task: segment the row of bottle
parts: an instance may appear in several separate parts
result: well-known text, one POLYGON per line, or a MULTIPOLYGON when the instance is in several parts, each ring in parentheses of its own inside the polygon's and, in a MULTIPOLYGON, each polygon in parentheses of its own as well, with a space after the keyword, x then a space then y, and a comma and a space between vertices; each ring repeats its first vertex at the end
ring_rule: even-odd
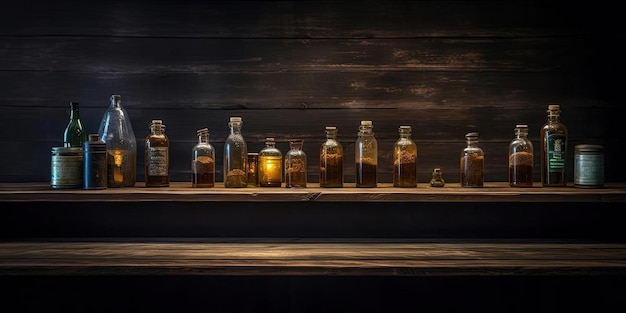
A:
MULTIPOLYGON (((302 140, 290 140, 290 148, 283 163, 282 154, 275 146, 274 138, 267 138, 264 148, 258 153, 248 153, 246 142, 241 132, 243 123, 241 117, 231 117, 228 124, 230 131, 224 145, 224 187, 239 188, 253 186, 269 187, 280 186, 283 179, 287 187, 306 187, 306 156, 302 149, 302 140)), ((136 177, 136 141, 128 115, 121 105, 121 96, 112 94, 110 105, 103 117, 98 134, 100 140, 106 145, 107 161, 107 187, 121 187, 134 186, 136 177)), ((548 120, 541 129, 541 181, 543 186, 566 186, 566 157, 568 134, 566 126, 560 121, 560 106, 552 103, 548 108, 548 120)), ((150 126, 151 132, 145 141, 145 184, 149 187, 169 186, 169 140, 165 134, 165 126, 161 120, 153 120, 150 126)), ((509 184, 514 187, 533 187, 534 154, 532 142, 528 138, 528 125, 519 123, 515 129, 515 138, 509 143, 509 184)), ((360 124, 355 146, 356 187, 377 187, 378 148, 371 121, 365 120, 360 124)), ((393 149, 393 186, 398 187, 415 187, 417 183, 417 146, 411 138, 411 126, 399 126, 399 138, 393 149)), ((337 140, 337 128, 329 125, 326 129, 326 141, 320 146, 320 187, 343 187, 343 148, 337 140)), ((209 128, 198 129, 198 144, 192 148, 192 187, 212 187, 215 183, 215 150, 209 142, 209 128)), ((484 182, 484 152, 478 145, 478 131, 466 134, 467 147, 463 149, 460 160, 460 183, 462 187, 482 187, 484 182)), ((78 114, 78 102, 71 102, 71 116, 64 134, 64 147, 81 147, 88 142, 78 114)), ((441 171, 436 169, 433 175, 440 177, 441 171)), ((443 179, 431 185, 443 185, 443 179)))

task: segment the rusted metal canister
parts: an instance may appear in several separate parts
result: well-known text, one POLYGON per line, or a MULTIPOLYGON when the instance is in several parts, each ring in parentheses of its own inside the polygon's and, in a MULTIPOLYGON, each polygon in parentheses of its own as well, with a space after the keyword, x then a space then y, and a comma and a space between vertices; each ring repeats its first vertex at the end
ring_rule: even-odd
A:
POLYGON ((51 151, 51 188, 58 189, 81 188, 83 180, 83 148, 79 147, 53 147, 51 151))
POLYGON ((600 188, 604 186, 604 149, 602 145, 585 144, 575 145, 574 162, 574 186, 582 188, 600 188))

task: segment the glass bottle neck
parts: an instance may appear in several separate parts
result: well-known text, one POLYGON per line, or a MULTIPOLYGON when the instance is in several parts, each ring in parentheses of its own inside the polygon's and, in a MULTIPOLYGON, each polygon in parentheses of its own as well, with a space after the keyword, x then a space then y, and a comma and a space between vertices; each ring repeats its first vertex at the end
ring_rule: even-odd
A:
POLYGON ((70 120, 71 120, 75 121, 79 119, 79 109, 78 105, 72 105, 71 107, 70 116, 70 120))
POLYGON ((120 108, 121 106, 121 97, 117 95, 112 95, 110 99, 111 103, 111 106, 116 108, 120 108))
POLYGON ((198 142, 201 143, 209 143, 209 134, 200 134, 198 137, 198 142))
POLYGON ((231 134, 240 134, 241 132, 241 123, 238 123, 233 122, 229 123, 229 125, 231 134))

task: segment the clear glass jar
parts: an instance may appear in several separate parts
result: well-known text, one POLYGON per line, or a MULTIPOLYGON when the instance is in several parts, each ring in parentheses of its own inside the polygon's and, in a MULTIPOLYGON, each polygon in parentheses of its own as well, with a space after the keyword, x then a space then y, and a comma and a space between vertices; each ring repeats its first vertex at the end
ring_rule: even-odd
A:
POLYGON ((566 171, 566 164, 568 136, 568 129, 560 120, 560 105, 556 104, 550 104, 547 111, 548 117, 548 121, 542 126, 540 135, 541 147, 541 172, 542 186, 566 186, 567 182, 566 171))
POLYGON ((355 144, 356 187, 377 187, 377 174, 378 152, 377 141, 373 132, 373 122, 368 120, 363 120, 360 125, 355 144))
POLYGON ((265 142, 265 146, 259 153, 259 166, 258 171, 259 187, 282 187, 282 152, 275 147, 275 139, 271 137, 267 137, 265 142))
POLYGON ((136 171, 137 151, 136 140, 129 116, 121 104, 121 95, 112 95, 110 98, 110 105, 105 112, 100 125, 98 133, 101 141, 105 142, 107 150, 107 187, 133 187, 136 182, 136 171))
POLYGON ((241 131, 243 122, 241 117, 230 117, 229 124, 230 132, 224 143, 224 186, 227 188, 240 188, 247 187, 247 145, 241 131))
POLYGON ((325 127, 326 139, 321 145, 320 150, 320 187, 343 187, 343 149, 341 144, 337 140, 337 129, 334 125, 325 127))
POLYGON ((511 187, 533 187, 533 179, 534 161, 533 144, 528 138, 528 125, 524 124, 518 124, 515 128, 515 138, 509 143, 509 160, 508 164, 509 168, 509 183, 511 187))
POLYGON ((463 149, 460 161, 460 182, 462 187, 483 187, 484 179, 484 152, 478 145, 479 132, 470 132, 465 135, 467 146, 463 149))
POLYGON ((165 187, 169 186, 170 180, 170 173, 169 168, 170 164, 169 151, 169 139, 165 134, 165 126, 162 122, 162 120, 152 120, 150 126, 151 133, 145 138, 145 151, 144 155, 145 159, 144 163, 145 165, 145 187, 165 187))
POLYGON ((208 128, 203 128, 198 130, 197 129, 198 142, 192 149, 191 173, 192 187, 198 188, 202 187, 206 188, 215 186, 215 148, 210 144, 209 139, 210 133, 208 128))
POLYGON ((285 187, 290 188, 303 188, 307 186, 307 158, 305 153, 302 149, 303 144, 303 140, 299 139, 289 139, 290 149, 285 155, 284 165, 285 179, 285 187))
POLYGON ((417 187, 417 147, 415 143, 411 138, 411 133, 412 129, 411 126, 399 126, 399 138, 395 143, 393 149, 393 157, 394 155, 393 166, 394 170, 393 175, 393 183, 394 187, 417 187))

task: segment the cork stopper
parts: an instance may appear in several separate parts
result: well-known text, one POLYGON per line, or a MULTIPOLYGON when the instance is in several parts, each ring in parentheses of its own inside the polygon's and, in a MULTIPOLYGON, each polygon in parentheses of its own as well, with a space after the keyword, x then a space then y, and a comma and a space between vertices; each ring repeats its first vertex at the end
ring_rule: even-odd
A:
POLYGON ((202 135, 207 134, 209 133, 209 129, 205 127, 205 128, 198 129, 197 131, 197 135, 202 135))
POLYGON ((326 125, 325 130, 335 130, 338 129, 334 126, 327 126, 326 125))
POLYGON ((230 117, 229 121, 232 122, 241 122, 242 120, 242 118, 240 117, 230 117))
POLYGON ((274 142, 275 140, 275 138, 273 137, 266 137, 265 140, 267 142, 274 142))
POLYGON ((89 134, 88 137, 89 142, 96 142, 100 141, 99 138, 99 134, 89 134))
POLYGON ((561 110, 560 109, 560 105, 558 104, 552 104, 548 105, 548 110, 553 111, 561 110))
POLYGON ((362 126, 372 126, 373 124, 371 120, 362 120, 360 124, 362 126))
POLYGON ((519 128, 528 128, 528 125, 526 124, 516 124, 516 126, 514 127, 519 128))
POLYGON ((479 132, 470 132, 465 135, 465 137, 468 139, 475 139, 479 137, 479 132))

